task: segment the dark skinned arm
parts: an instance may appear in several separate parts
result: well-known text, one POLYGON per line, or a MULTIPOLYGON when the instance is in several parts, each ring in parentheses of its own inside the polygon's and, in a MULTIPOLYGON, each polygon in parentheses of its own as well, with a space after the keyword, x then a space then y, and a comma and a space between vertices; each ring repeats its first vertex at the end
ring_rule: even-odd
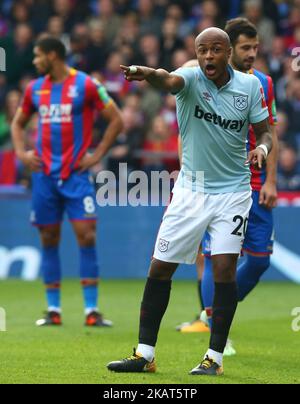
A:
POLYGON ((151 84, 154 88, 175 94, 184 88, 185 83, 183 78, 175 74, 171 74, 163 69, 155 69, 143 66, 135 66, 137 70, 135 73, 132 73, 130 67, 122 65, 120 66, 124 73, 126 80, 131 81, 141 81, 145 80, 151 84))
POLYGON ((87 153, 80 162, 79 166, 79 170, 82 171, 88 170, 90 168, 100 162, 100 161, 107 153, 111 147, 114 143, 117 137, 123 129, 123 122, 120 111, 116 104, 112 101, 105 109, 101 111, 101 115, 108 123, 107 127, 102 140, 92 154, 87 153))
POLYGON ((272 134, 272 138, 273 146, 271 151, 267 158, 266 169, 267 174, 265 182, 260 192, 260 196, 259 203, 264 206, 268 209, 272 209, 276 206, 277 202, 277 186, 276 188, 277 180, 277 174, 278 152, 278 148, 279 148, 276 128, 275 124, 271 126, 272 134))
POLYGON ((34 150, 27 151, 25 145, 25 128, 30 120, 30 116, 28 116, 19 108, 12 122, 11 128, 12 138, 13 143, 16 155, 20 161, 22 161, 25 166, 29 167, 31 171, 35 172, 39 172, 41 169, 42 162, 40 158, 36 154, 34 150))
POLYGON ((253 164, 257 169, 261 169, 263 165, 267 158, 267 156, 262 148, 257 146, 264 144, 267 148, 269 154, 272 149, 272 135, 269 123, 269 119, 268 118, 258 123, 252 124, 256 138, 256 144, 257 148, 249 153, 247 163, 253 164))

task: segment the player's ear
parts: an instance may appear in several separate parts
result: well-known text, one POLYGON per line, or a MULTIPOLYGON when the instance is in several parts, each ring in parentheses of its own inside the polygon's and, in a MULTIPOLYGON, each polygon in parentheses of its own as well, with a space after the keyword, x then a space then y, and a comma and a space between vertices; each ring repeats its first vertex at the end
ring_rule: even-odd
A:
POLYGON ((228 50, 228 59, 229 61, 232 55, 232 52, 233 50, 231 46, 228 50))
POLYGON ((56 52, 54 51, 50 51, 47 55, 48 59, 52 62, 58 57, 56 52))

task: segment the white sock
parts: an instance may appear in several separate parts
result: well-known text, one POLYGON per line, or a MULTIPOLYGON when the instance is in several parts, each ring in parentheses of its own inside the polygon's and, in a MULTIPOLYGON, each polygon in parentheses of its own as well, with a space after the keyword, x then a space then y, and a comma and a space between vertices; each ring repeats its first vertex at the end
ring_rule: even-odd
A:
POLYGON ((138 344, 138 346, 136 350, 137 353, 143 356, 146 360, 150 362, 154 359, 155 353, 155 347, 149 346, 151 345, 142 344, 138 344))
POLYGON ((86 308, 85 311, 85 315, 88 315, 93 312, 98 312, 98 308, 96 307, 94 308, 86 308))
POLYGON ((223 362, 223 354, 210 349, 209 348, 206 354, 205 353, 204 359, 205 359, 207 355, 209 358, 213 360, 220 366, 222 366, 223 362))
POLYGON ((53 306, 49 306, 48 308, 48 312, 55 312, 61 314, 61 308, 53 306))
POLYGON ((200 314, 200 322, 201 320, 204 324, 208 325, 208 318, 205 310, 203 310, 200 314))

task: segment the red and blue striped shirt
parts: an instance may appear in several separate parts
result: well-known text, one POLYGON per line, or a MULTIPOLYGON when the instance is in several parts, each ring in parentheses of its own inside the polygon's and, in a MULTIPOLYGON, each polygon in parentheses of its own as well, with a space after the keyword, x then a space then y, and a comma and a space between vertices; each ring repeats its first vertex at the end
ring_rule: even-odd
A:
POLYGON ((38 137, 36 147, 37 154, 41 157, 43 164, 43 171, 47 175, 66 180, 77 167, 80 161, 87 151, 91 144, 95 110, 100 111, 107 107, 112 100, 108 95, 104 86, 86 74, 70 68, 70 75, 61 83, 53 83, 48 75, 31 82, 26 89, 21 108, 25 115, 31 116, 34 112, 38 112, 38 137))
MULTIPOLYGON (((249 71, 249 74, 253 74, 260 80, 264 92, 264 96, 263 101, 265 104, 261 106, 264 107, 267 105, 269 114, 269 121, 271 126, 276 125, 277 122, 276 105, 273 82, 271 77, 257 70, 253 69, 249 71)), ((266 169, 264 166, 261 171, 256 170, 251 164, 251 186, 254 191, 260 191, 262 187, 266 180, 266 169)), ((254 150, 256 147, 256 138, 252 126, 250 126, 248 138, 248 152, 254 150)))

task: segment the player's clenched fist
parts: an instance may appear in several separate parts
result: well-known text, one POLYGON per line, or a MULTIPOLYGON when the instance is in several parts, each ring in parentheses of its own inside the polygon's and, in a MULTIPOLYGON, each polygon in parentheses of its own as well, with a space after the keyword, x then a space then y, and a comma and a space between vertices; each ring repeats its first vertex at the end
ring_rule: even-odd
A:
POLYGON ((137 80, 135 81, 140 81, 145 80, 148 75, 150 74, 153 69, 149 69, 148 67, 140 66, 128 66, 120 65, 120 68, 123 70, 126 80, 130 81, 137 80))

